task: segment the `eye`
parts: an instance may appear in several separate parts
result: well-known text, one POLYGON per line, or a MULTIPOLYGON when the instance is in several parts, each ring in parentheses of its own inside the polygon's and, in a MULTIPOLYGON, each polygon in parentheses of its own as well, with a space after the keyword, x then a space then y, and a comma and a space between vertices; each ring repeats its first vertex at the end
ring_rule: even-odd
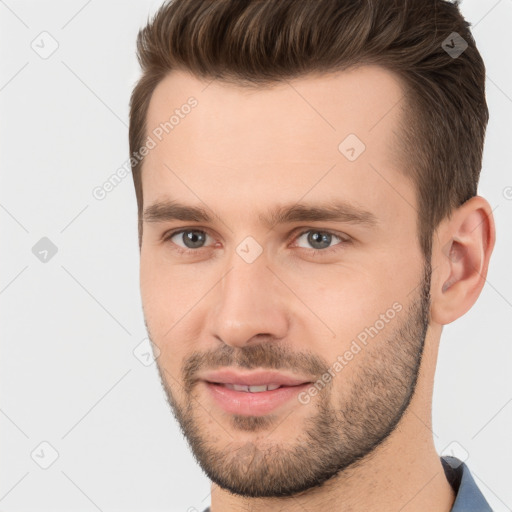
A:
MULTIPOLYGON (((298 235, 294 235, 293 240, 298 241, 291 247, 298 247, 302 249, 307 249, 311 254, 327 253, 337 250, 351 241, 348 236, 326 230, 310 229, 301 231, 298 235), (305 236, 305 241, 313 248, 303 247, 296 244, 305 236), (330 245, 336 239, 340 242, 332 246, 330 245)), ((207 238, 213 238, 203 230, 190 228, 173 231, 163 236, 163 242, 171 241, 175 247, 175 250, 179 253, 191 254, 199 250, 207 247, 206 242, 207 238)))
POLYGON ((203 248, 203 245, 209 235, 205 231, 194 229, 183 229, 181 230, 172 232, 164 237, 164 241, 171 241, 178 246, 178 252, 188 252, 203 248), (176 237, 176 241, 172 239, 176 237), (182 246, 179 242, 183 244, 182 246))
POLYGON ((301 238, 305 237, 305 242, 311 246, 314 254, 321 252, 330 252, 331 249, 336 250, 338 245, 344 245, 350 241, 347 237, 343 237, 339 234, 330 231, 314 229, 309 229, 304 231, 303 231, 296 236, 297 244, 301 238), (341 242, 331 247, 334 238, 341 242))

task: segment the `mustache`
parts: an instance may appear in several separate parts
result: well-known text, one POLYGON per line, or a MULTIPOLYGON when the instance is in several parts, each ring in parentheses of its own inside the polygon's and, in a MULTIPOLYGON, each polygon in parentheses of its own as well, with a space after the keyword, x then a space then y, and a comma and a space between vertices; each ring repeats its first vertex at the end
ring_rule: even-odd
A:
POLYGON ((288 370, 297 373, 309 375, 321 375, 325 373, 329 366, 327 362, 314 353, 308 351, 302 352, 292 351, 281 343, 266 342, 237 348, 224 344, 217 348, 200 353, 196 352, 185 359, 182 369, 182 377, 186 391, 190 391, 198 379, 196 375, 201 371, 218 369, 224 367, 243 369, 252 369, 261 368, 267 370, 279 370, 284 371, 288 370))

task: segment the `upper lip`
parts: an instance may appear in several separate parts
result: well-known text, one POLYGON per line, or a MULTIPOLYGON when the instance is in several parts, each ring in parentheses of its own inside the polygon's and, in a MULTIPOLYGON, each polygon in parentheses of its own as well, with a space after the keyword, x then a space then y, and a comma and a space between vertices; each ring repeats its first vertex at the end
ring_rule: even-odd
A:
POLYGON ((292 376, 272 371, 259 371, 243 373, 228 369, 208 372, 202 375, 201 379, 209 382, 216 383, 256 386, 267 385, 273 384, 283 386, 294 386, 312 382, 310 379, 297 376, 292 376))

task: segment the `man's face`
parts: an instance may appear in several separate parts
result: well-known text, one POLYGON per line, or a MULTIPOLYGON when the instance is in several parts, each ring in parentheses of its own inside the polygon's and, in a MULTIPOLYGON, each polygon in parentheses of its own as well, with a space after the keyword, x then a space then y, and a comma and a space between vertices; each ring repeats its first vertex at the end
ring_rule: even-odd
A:
POLYGON ((211 480, 232 492, 252 497, 285 496, 316 486, 366 455, 390 435, 409 404, 416 384, 428 319, 430 269, 421 252, 416 231, 416 201, 413 183, 405 178, 393 159, 402 93, 395 76, 379 67, 363 67, 333 75, 304 78, 269 89, 247 90, 213 81, 208 85, 183 72, 172 72, 155 90, 148 113, 147 132, 157 143, 146 156, 142 176, 145 217, 141 251, 141 292, 148 334, 161 353, 156 361, 169 403, 197 459, 211 480), (272 384, 278 374, 307 384, 265 391, 228 389, 233 375, 239 382, 272 384), (211 219, 173 218, 168 208, 154 204, 170 202, 203 209, 211 219), (309 208, 320 209, 343 203, 343 216, 329 218, 304 214, 309 208), (168 134, 156 129, 179 109, 179 120, 168 134), (269 218, 270 214, 292 207, 294 215, 269 218), (198 102, 193 108, 181 108, 191 96, 198 102), (255 375, 270 370, 272 376, 255 375))

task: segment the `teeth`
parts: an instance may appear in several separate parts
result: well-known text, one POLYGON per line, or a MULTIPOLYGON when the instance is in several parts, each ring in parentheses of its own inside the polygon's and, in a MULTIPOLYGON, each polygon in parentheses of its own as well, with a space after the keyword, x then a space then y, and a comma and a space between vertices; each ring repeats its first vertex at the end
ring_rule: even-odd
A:
POLYGON ((280 387, 280 385, 274 384, 254 386, 241 385, 229 384, 222 384, 228 388, 237 391, 252 392, 254 393, 274 390, 280 387))

